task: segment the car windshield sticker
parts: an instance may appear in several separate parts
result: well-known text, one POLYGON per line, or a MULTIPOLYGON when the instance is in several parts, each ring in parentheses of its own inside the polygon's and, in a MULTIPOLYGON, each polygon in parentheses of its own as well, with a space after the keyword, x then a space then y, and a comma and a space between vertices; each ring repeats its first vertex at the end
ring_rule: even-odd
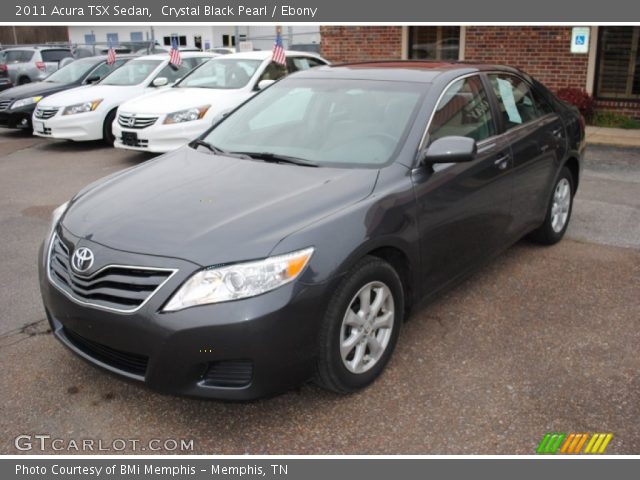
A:
POLYGON ((504 105, 509 118, 510 122, 518 124, 522 124, 522 119, 517 108, 513 92, 511 83, 507 80, 499 78, 497 80, 501 98, 504 105))

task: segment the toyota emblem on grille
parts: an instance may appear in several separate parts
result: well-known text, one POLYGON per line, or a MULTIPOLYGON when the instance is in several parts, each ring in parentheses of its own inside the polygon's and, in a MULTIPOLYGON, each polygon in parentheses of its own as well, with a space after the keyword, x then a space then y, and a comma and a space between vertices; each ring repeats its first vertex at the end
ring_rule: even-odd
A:
POLYGON ((134 115, 130 116, 132 117, 129 117, 127 123, 129 127, 131 127, 135 126, 135 123, 136 119, 134 115))
POLYGON ((92 251, 88 248, 84 247, 80 247, 75 250, 72 259, 72 265, 75 270, 79 272, 84 272, 91 268, 93 264, 94 260, 94 255, 92 251))

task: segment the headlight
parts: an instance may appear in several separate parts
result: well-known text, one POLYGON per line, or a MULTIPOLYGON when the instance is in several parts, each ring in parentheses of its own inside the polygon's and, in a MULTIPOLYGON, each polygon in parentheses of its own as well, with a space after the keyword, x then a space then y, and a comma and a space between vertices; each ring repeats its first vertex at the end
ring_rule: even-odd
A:
POLYGON ((66 202, 53 210, 51 218, 51 224, 50 229, 51 233, 54 230, 62 216, 65 212, 69 206, 69 202, 66 202))
POLYGON ((96 100, 90 101, 65 107, 63 111, 62 115, 67 115, 83 113, 95 111, 96 109, 102 101, 102 99, 98 99, 96 100))
POLYGON ((21 99, 16 101, 11 105, 11 109, 14 109, 38 103, 43 97, 41 96, 37 96, 33 97, 30 97, 21 99))
POLYGON ((186 122, 202 119, 210 107, 210 105, 204 105, 206 106, 197 107, 170 113, 168 114, 163 123, 166 124, 170 124, 186 122))
POLYGON ((163 311, 177 311, 191 306, 216 303, 255 296, 275 289, 292 281, 299 276, 306 266, 313 253, 314 249, 311 247, 284 255, 275 256, 259 261, 240 263, 218 268, 210 268, 202 270, 196 273, 183 284, 164 307, 163 311))

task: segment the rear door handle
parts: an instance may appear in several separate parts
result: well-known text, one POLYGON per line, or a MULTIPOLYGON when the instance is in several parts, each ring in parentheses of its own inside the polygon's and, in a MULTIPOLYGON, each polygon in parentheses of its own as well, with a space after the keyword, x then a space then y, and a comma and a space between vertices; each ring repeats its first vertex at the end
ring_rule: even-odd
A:
POLYGON ((561 138, 563 137, 563 128, 561 127, 559 127, 552 130, 552 135, 556 137, 561 138))

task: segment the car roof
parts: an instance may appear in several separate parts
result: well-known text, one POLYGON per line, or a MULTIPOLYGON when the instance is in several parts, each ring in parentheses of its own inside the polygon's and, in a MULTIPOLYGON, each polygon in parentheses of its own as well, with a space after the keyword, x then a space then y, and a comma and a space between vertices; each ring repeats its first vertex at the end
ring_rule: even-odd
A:
MULTIPOLYGON (((217 55, 214 53, 196 51, 188 51, 180 53, 182 58, 200 57, 206 57, 215 58, 217 55)), ((169 56, 169 52, 164 53, 154 54, 149 55, 137 56, 132 61, 143 60, 166 60, 169 56)))
POLYGON ((37 46, 29 45, 31 46, 17 47, 12 47, 1 50, 4 52, 6 51, 27 50, 35 50, 39 51, 55 49, 53 50, 70 50, 69 46, 61 46, 63 45, 57 46, 53 45, 47 46, 37 46))
POLYGON ((405 60, 390 60, 386 61, 376 61, 347 63, 330 66, 321 66, 295 74, 297 78, 306 77, 336 78, 351 79, 401 81, 425 83, 431 83, 439 76, 448 73, 451 77, 484 71, 501 71, 522 74, 518 69, 502 65, 475 63, 477 62, 451 61, 405 60))
MULTIPOLYGON (((260 50, 258 51, 252 51, 232 53, 227 55, 222 56, 223 59, 236 58, 249 59, 264 60, 272 57, 272 50, 260 50)), ((291 50, 285 50, 285 56, 305 56, 318 58, 323 59, 320 56, 312 52, 297 51, 291 50)))
MULTIPOLYGON (((75 61, 85 61, 87 62, 92 61, 97 62, 106 60, 107 56, 106 54, 97 55, 93 56, 83 57, 75 59, 75 61)), ((139 58, 139 55, 131 54, 117 54, 115 59, 130 59, 139 58)))

